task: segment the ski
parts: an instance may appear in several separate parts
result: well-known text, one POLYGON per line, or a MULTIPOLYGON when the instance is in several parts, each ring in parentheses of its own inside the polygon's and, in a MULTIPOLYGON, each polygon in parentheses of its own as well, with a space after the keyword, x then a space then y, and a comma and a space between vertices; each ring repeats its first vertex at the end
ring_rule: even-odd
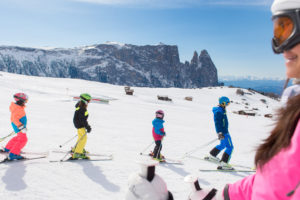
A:
MULTIPOLYGON (((183 162, 180 160, 169 158, 164 157, 164 160, 159 162, 159 163, 164 164, 174 164, 183 165, 183 162)), ((140 155, 145 156, 152 157, 150 154, 140 153, 140 155)))
POLYGON ((6 136, 5 136, 1 138, 0 137, 0 142, 4 141, 5 139, 15 134, 15 132, 13 130, 11 133, 6 136))
POLYGON ((40 156, 36 157, 24 157, 23 159, 15 160, 11 160, 6 157, 6 158, 0 161, 0 164, 3 163, 13 162, 26 161, 38 159, 42 159, 48 157, 46 156, 40 156))
POLYGON ((163 161, 158 162, 161 164, 171 164, 178 165, 182 165, 184 164, 180 161, 179 161, 175 160, 177 161, 173 160, 166 159, 163 161))
POLYGON ((67 158, 69 159, 59 160, 49 160, 49 162, 77 162, 92 161, 110 161, 114 158, 101 158, 85 159, 71 159, 71 157, 67 158))
POLYGON ((227 169, 229 170, 225 169, 199 169, 199 171, 204 172, 256 172, 256 170, 250 170, 252 169, 246 170, 248 169, 227 169))
MULTIPOLYGON (((91 153, 86 153, 87 156, 91 156, 106 157, 113 158, 113 154, 105 154, 91 153)), ((71 153, 69 154, 73 153, 71 151, 59 150, 53 150, 50 152, 57 153, 65 153, 63 154, 71 153)))
MULTIPOLYGON (((25 151, 21 151, 21 154, 34 155, 47 155, 50 153, 48 152, 35 152, 25 151)), ((5 149, 0 149, 0 154, 8 154, 10 153, 3 150, 5 149)))
MULTIPOLYGON (((205 159, 205 157, 203 158, 190 155, 188 156, 187 157, 191 158, 205 161, 219 165, 220 163, 217 161, 216 161, 205 159)), ((235 164, 231 164, 231 163, 229 164, 234 167, 244 168, 248 170, 253 170, 255 169, 247 166, 235 164)))
MULTIPOLYGON (((166 162, 164 163, 168 164, 176 164, 183 165, 183 162, 180 160, 173 159, 169 158, 165 158, 165 160, 166 162)), ((163 163, 165 162, 161 162, 163 163)))

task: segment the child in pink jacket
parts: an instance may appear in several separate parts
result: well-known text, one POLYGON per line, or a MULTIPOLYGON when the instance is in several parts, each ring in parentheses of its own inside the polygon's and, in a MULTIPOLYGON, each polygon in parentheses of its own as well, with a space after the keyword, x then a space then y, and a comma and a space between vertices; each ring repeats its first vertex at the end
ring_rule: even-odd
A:
MULTIPOLYGON (((194 200, 206 199, 207 200, 296 200, 300 200, 300 94, 294 94, 278 112, 278 119, 275 127, 268 138, 258 147, 255 158, 255 162, 257 169, 256 173, 245 178, 235 183, 226 185, 222 191, 218 191, 214 189, 202 189, 196 180, 195 185, 194 192, 190 194, 189 199, 194 200)), ((300 78, 300 0, 274 0, 271 10, 273 15, 272 18, 274 25, 274 36, 272 40, 272 48, 275 53, 283 53, 285 60, 287 78, 300 78)))

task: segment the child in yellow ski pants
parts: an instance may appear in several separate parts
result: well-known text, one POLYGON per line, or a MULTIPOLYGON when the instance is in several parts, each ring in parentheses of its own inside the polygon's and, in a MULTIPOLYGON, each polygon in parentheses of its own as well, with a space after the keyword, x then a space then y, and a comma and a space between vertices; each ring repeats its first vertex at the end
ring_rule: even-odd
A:
POLYGON ((75 146, 72 150, 74 152, 72 158, 75 159, 80 159, 78 158, 84 159, 88 159, 89 157, 85 154, 87 153, 84 148, 86 144, 87 140, 87 133, 91 133, 91 128, 87 120, 89 115, 87 109, 88 103, 90 102, 91 98, 90 94, 85 93, 80 95, 80 100, 75 106, 75 111, 73 121, 75 128, 77 128, 78 136, 77 142, 75 146))

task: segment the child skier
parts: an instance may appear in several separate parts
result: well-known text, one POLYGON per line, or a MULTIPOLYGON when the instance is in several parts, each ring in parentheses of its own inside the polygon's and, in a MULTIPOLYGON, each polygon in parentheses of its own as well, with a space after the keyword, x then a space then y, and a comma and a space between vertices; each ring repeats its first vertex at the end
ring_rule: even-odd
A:
POLYGON ((27 141, 26 128, 27 123, 27 119, 25 111, 25 105, 28 101, 28 96, 24 93, 17 93, 13 95, 15 102, 12 102, 9 108, 11 112, 11 124, 13 128, 15 133, 17 133, 17 136, 13 137, 7 144, 4 149, 4 151, 9 152, 8 159, 11 160, 17 160, 24 159, 24 157, 20 155, 22 148, 26 145, 27 141))
POLYGON ((153 125, 152 134, 155 141, 156 146, 154 148, 153 155, 153 159, 157 160, 158 161, 162 162, 164 161, 164 157, 160 154, 162 147, 162 140, 166 134, 164 130, 163 124, 165 121, 163 120, 164 116, 164 112, 162 110, 158 110, 157 112, 156 110, 156 117, 152 122, 153 125))
POLYGON ((91 99, 91 97, 88 93, 84 93, 80 95, 80 100, 75 106, 76 109, 74 115, 73 122, 75 127, 77 128, 78 136, 77 142, 74 148, 72 148, 72 152, 73 152, 71 160, 72 159, 80 159, 78 158, 85 159, 89 159, 89 157, 85 154, 87 153, 84 148, 86 144, 87 140, 87 133, 91 133, 91 128, 87 121, 88 117, 88 115, 87 106, 91 99))
POLYGON ((207 157, 204 159, 211 160, 216 162, 220 161, 220 166, 218 166, 218 169, 233 169, 228 163, 230 159, 233 150, 233 146, 232 142, 231 137, 228 131, 228 121, 226 113, 226 108, 230 103, 230 101, 228 97, 223 96, 219 98, 219 103, 218 107, 214 107, 213 109, 214 117, 215 128, 218 135, 218 139, 220 140, 220 144, 215 147, 210 151, 210 155, 207 157), (217 156, 225 147, 226 149, 221 159, 217 158, 217 156))

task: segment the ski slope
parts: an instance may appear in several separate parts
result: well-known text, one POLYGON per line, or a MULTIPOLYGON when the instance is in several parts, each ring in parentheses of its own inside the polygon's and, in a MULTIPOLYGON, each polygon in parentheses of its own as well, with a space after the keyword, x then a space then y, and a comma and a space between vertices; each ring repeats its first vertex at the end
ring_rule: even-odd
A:
MULTIPOLYGON (((165 111, 165 129, 167 135, 163 141, 162 154, 173 159, 180 159, 188 152, 216 138, 213 118, 212 107, 217 105, 218 97, 227 96, 234 101, 228 108, 229 129, 234 145, 234 151, 230 162, 242 165, 253 166, 255 149, 268 134, 274 123, 272 119, 263 117, 264 114, 273 113, 275 108, 279 106, 278 102, 269 98, 256 93, 251 95, 237 96, 235 88, 222 87, 195 89, 161 88, 140 88, 134 87, 134 96, 125 95, 124 87, 82 80, 34 77, 0 72, 0 138, 8 135, 11 131, 9 106, 13 99, 13 94, 17 92, 25 92, 30 97, 26 109, 28 121, 28 142, 23 151, 43 152, 59 148, 59 146, 77 134, 72 121, 76 102, 72 100, 72 96, 77 96, 81 93, 89 93, 94 97, 102 97, 113 99, 107 104, 90 103, 88 108, 89 114, 89 122, 93 130, 88 136, 86 149, 92 153, 112 153, 114 157, 113 161, 51 163, 46 159, 0 164, 0 199, 18 200, 22 199, 39 200, 49 199, 62 200, 100 199, 105 200, 119 200, 124 199, 127 189, 127 181, 130 174, 140 171, 140 166, 134 161, 141 159, 139 153, 152 142, 152 122, 156 110, 161 109, 165 111), (234 114, 234 112, 245 108, 246 101, 249 108, 256 108, 259 116, 246 116, 234 114), (166 95, 174 101, 170 102, 157 100, 157 95, 166 95), (193 101, 183 100, 187 96, 193 96, 193 101), (263 103, 261 99, 265 99, 267 103, 263 103)), ((169 190, 173 193, 175 199, 186 199, 191 190, 189 185, 183 181, 185 176, 190 174, 198 176, 201 187, 214 187, 221 188, 227 183, 233 183, 251 173, 200 172, 199 169, 214 169, 217 165, 196 159, 187 157, 183 159, 184 165, 165 164, 157 166, 156 171, 165 181, 169 190)), ((218 142, 214 143, 199 149, 191 155, 197 157, 204 157, 218 142)), ((76 139, 61 148, 68 151, 75 143, 76 139)), ((4 147, 8 140, 4 140, 0 145, 4 147)), ((153 145, 145 153, 153 149, 153 145)))

